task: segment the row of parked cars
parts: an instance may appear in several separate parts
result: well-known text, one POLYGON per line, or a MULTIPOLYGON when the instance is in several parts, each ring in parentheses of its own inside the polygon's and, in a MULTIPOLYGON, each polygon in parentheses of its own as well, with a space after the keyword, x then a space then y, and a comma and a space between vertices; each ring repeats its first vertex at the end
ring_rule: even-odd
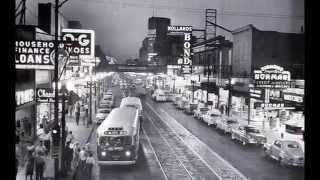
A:
POLYGON ((100 125, 102 122, 111 111, 114 107, 114 96, 112 90, 108 90, 104 92, 103 95, 102 99, 100 101, 99 106, 97 110, 96 117, 96 121, 97 125, 100 125))
MULTIPOLYGON (((219 110, 214 108, 210 109, 206 107, 204 103, 197 101, 191 101, 186 98, 180 94, 173 94, 167 93, 168 95, 164 92, 162 101, 171 101, 176 108, 183 111, 187 114, 192 115, 196 119, 205 122, 208 126, 212 126, 228 135, 230 135, 231 139, 239 142, 243 145, 251 144, 255 144, 263 147, 263 153, 265 157, 270 157, 279 161, 281 165, 288 164, 286 165, 300 166, 304 166, 304 152, 300 144, 293 140, 278 139, 271 143, 267 143, 267 138, 257 127, 248 125, 243 125, 239 124, 238 120, 233 117, 223 116, 219 110)), ((155 91, 152 96, 155 101, 159 101, 159 91, 155 91)))

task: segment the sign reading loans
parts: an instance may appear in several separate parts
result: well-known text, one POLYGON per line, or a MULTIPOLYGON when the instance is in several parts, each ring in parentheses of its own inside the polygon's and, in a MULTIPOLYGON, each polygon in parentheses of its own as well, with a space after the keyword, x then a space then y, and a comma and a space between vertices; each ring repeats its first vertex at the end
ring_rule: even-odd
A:
POLYGON ((168 29, 167 29, 169 33, 182 32, 184 35, 184 40, 183 49, 184 47, 183 54, 183 58, 178 59, 178 64, 181 65, 181 73, 184 74, 190 74, 192 73, 192 69, 191 50, 191 42, 192 30, 192 26, 168 26, 168 29))
POLYGON ((62 40, 63 40, 66 47, 67 52, 69 53, 71 58, 73 57, 84 56, 88 56, 92 58, 96 57, 94 56, 95 48, 94 50, 95 45, 95 34, 93 30, 75 29, 62 29, 62 40))
POLYGON ((284 71, 282 67, 275 65, 266 65, 259 70, 255 70, 254 73, 255 88, 271 88, 282 89, 289 88, 290 86, 290 84, 291 76, 289 71, 284 71))
POLYGON ((54 61, 51 57, 52 53, 54 49, 54 42, 52 41, 42 41, 36 40, 38 41, 16 41, 15 44, 15 59, 16 69, 52 69, 50 70, 54 69, 54 61))

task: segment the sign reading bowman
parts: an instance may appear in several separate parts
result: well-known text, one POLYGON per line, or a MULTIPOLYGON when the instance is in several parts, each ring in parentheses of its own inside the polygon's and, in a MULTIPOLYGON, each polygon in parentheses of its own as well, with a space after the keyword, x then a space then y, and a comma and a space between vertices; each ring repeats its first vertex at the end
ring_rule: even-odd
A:
POLYGON ((179 59, 178 60, 178 64, 181 65, 181 73, 184 74, 190 74, 192 73, 192 69, 191 50, 191 42, 192 30, 192 26, 168 26, 168 28, 167 29, 169 34, 182 33, 184 34, 184 40, 183 49, 184 47, 183 54, 183 58, 179 59))
POLYGON ((259 70, 255 70, 254 73, 254 79, 255 83, 254 84, 256 88, 270 88, 281 89, 290 88, 290 84, 291 76, 289 71, 284 71, 282 67, 275 65, 267 65, 260 68, 262 69, 259 70))

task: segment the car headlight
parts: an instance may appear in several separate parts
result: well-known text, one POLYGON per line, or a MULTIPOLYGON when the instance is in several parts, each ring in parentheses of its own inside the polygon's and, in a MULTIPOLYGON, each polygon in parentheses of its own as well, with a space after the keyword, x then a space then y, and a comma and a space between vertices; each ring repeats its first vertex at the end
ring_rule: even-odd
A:
POLYGON ((131 152, 130 151, 126 151, 125 154, 125 156, 130 157, 131 156, 131 152))
POLYGON ((104 151, 102 151, 101 154, 102 156, 106 156, 106 152, 104 151))

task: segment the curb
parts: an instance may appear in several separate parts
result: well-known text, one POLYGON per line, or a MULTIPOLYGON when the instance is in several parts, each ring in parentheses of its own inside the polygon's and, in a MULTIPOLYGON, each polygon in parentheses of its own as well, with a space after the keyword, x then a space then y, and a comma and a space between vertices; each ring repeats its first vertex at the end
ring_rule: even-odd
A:
POLYGON ((90 141, 92 134, 96 126, 96 124, 94 124, 87 139, 86 142, 87 143, 90 141))

